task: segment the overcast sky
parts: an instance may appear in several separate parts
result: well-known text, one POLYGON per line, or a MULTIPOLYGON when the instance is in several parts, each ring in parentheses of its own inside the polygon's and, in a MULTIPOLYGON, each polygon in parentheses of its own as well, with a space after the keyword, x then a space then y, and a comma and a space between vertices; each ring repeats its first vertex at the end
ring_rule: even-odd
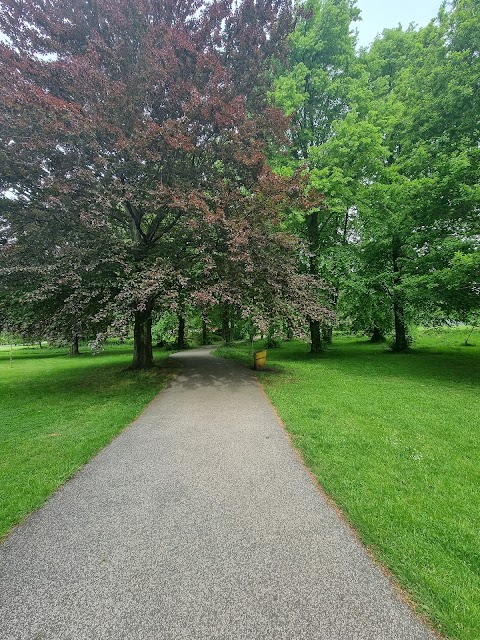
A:
POLYGON ((441 4, 441 0, 357 0, 357 5, 361 10, 362 21, 355 24, 359 32, 359 46, 365 46, 371 43, 377 34, 382 32, 386 28, 394 28, 400 22, 405 29, 412 21, 421 27, 425 26, 431 19, 435 17, 441 4))

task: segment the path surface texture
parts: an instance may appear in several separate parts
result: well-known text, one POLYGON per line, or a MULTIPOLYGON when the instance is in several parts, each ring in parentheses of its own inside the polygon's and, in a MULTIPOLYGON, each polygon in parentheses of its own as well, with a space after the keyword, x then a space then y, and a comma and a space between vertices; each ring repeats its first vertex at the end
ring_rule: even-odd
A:
POLYGON ((235 362, 215 358, 205 348, 174 355, 184 367, 174 383, 159 395, 135 423, 112 442, 0 546, 0 640, 121 640, 242 639, 283 640, 433 640, 433 636, 409 611, 391 585, 326 501, 297 457, 252 373, 235 362))

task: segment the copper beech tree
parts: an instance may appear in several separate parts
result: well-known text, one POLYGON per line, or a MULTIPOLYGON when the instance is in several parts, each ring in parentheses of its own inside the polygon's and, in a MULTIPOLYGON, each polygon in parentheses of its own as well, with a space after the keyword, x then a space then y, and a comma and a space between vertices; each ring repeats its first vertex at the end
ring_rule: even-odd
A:
POLYGON ((320 197, 310 193, 308 202, 300 178, 281 179, 270 171, 264 156, 270 144, 281 141, 287 124, 279 111, 269 107, 265 99, 275 59, 282 56, 286 36, 293 24, 288 0, 245 0, 236 3, 187 0, 41 0, 29 3, 18 0, 5 0, 0 7, 0 31, 4 34, 0 47, 1 228, 0 263, 1 274, 0 299, 26 321, 75 335, 101 331, 123 318, 134 318, 134 368, 147 368, 153 365, 151 329, 153 309, 176 308, 183 291, 199 305, 228 302, 248 312, 299 314, 321 318, 325 312, 316 300, 316 282, 298 273, 298 245, 280 230, 281 214, 285 208, 319 207, 320 197))

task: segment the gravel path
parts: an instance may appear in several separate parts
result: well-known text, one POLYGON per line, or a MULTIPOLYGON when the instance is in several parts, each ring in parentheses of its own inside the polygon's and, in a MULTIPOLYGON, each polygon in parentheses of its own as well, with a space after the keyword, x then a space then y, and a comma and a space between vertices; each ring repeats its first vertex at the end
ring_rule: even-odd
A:
POLYGON ((251 373, 236 363, 212 357, 205 348, 174 355, 183 365, 182 373, 168 389, 159 395, 135 423, 111 443, 8 538, 0 548, 0 640, 121 640, 242 639, 283 640, 433 640, 433 635, 416 620, 379 569, 321 495, 293 451, 275 415, 251 373))

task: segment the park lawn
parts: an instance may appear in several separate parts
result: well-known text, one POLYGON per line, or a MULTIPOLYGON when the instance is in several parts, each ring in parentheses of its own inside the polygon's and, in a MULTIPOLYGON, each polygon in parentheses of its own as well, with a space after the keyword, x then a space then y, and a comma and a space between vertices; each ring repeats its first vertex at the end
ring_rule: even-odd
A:
MULTIPOLYGON (((417 609, 444 635, 460 640, 479 640, 480 633, 480 347, 461 347, 464 331, 423 332, 418 335, 414 350, 408 354, 392 354, 384 346, 373 345, 359 338, 338 337, 327 353, 313 356, 308 353, 308 346, 301 342, 283 343, 280 348, 268 351, 268 364, 273 370, 258 374, 266 392, 277 409, 304 460, 380 562, 390 569, 396 580, 412 597, 417 609)), ((250 348, 219 349, 221 355, 251 362, 250 348)), ((470 340, 480 345, 479 333, 470 340)))
POLYGON ((134 372, 126 370, 132 359, 131 347, 110 347, 95 356, 85 348, 85 354, 75 357, 66 356, 64 350, 21 348, 13 349, 13 365, 10 369, 9 349, 0 348, 0 539, 16 524, 44 502, 46 498, 127 425, 132 422, 163 387, 172 374, 172 368, 166 365, 167 352, 156 352, 156 359, 159 367, 147 372, 134 372))

